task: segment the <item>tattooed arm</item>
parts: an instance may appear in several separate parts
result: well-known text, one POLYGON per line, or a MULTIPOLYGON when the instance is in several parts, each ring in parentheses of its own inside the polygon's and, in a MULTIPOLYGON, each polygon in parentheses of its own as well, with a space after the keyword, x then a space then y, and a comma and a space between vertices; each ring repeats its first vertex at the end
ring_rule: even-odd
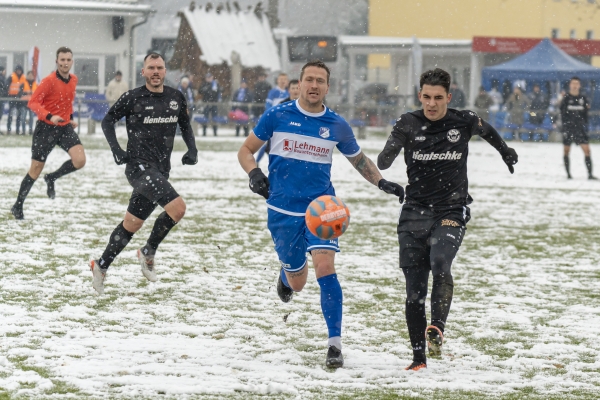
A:
POLYGON ((361 151, 357 156, 347 158, 357 171, 368 181, 377 187, 382 178, 382 176, 379 170, 375 164, 361 151))

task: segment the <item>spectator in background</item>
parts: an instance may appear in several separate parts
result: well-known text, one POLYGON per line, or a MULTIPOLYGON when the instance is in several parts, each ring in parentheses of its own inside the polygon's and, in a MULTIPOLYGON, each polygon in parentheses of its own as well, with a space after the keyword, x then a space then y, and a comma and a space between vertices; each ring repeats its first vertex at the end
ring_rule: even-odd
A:
POLYGON ((254 87, 254 96, 253 102, 262 104, 253 107, 253 114, 256 118, 260 118, 264 112, 265 108, 264 104, 270 91, 272 87, 266 80, 267 74, 264 72, 258 75, 258 80, 254 87))
POLYGON ((487 94, 492 98, 494 104, 490 107, 490 111, 492 112, 496 112, 500 111, 501 107, 504 102, 503 99, 502 94, 498 91, 497 86, 492 86, 492 87, 491 91, 487 94))
MULTIPOLYGON (((7 96, 8 91, 8 87, 6 81, 5 74, 6 76, 6 69, 4 66, 0 66, 0 98, 3 98, 7 96)), ((4 102, 0 100, 0 122, 1 120, 3 115, 4 109, 4 102)), ((0 134, 2 134, 1 130, 0 134)))
MULTIPOLYGON (((193 116, 195 109, 195 98, 193 89, 192 89, 190 80, 187 76, 181 77, 180 83, 177 89, 184 94, 188 106, 187 108, 187 112, 189 116, 190 121, 193 121, 193 116)), ((181 135, 181 128, 177 124, 176 135, 181 135)))
MULTIPOLYGON (((34 76, 33 71, 28 71, 26 75, 26 81, 24 85, 23 92, 22 100, 29 100, 37 88, 37 83, 34 76)), ((33 129, 33 123, 35 114, 32 110, 27 107, 27 104, 23 103, 22 120, 22 131, 24 135, 26 132, 26 125, 27 119, 29 122, 29 129, 28 131, 29 135, 32 135, 33 129)))
MULTIPOLYGON (((26 81, 22 66, 17 65, 14 70, 13 74, 7 79, 8 91, 8 97, 20 99, 23 93, 23 88, 26 81)), ((16 122, 16 133, 18 136, 20 129, 23 110, 23 103, 19 100, 9 101, 9 106, 7 126, 7 134, 10 134, 11 130, 13 110, 15 110, 17 115, 16 122)))
POLYGON ((474 105, 475 110, 478 115, 486 121, 489 121, 489 114, 490 108, 494 105, 494 101, 490 95, 486 92, 483 86, 481 86, 479 93, 475 100, 474 105))
MULTIPOLYGON (((200 89, 200 95, 202 96, 202 100, 206 103, 216 103, 220 101, 221 95, 221 90, 218 84, 218 82, 210 72, 206 74, 204 83, 200 89)), ((212 125, 214 136, 217 136, 217 126, 213 119, 218 115, 218 108, 216 104, 207 104, 204 108, 203 112, 206 119, 211 121, 214 124, 212 125)), ((206 136, 207 128, 207 124, 203 123, 203 136, 206 136)))
POLYGON ((532 94, 531 92, 530 99, 531 102, 530 107, 531 112, 530 117, 530 122, 537 125, 541 125, 543 123, 544 119, 549 107, 550 102, 549 98, 546 94, 542 92, 539 84, 534 84, 532 94))
POLYGON ((277 86, 269 91, 265 105, 266 110, 279 104, 285 99, 289 97, 289 92, 287 91, 288 81, 288 76, 284 73, 280 73, 277 78, 277 86))
POLYGON ((178 88, 179 91, 183 93, 187 102, 188 108, 188 115, 190 116, 190 120, 192 120, 193 111, 195 110, 194 101, 195 103, 195 98, 193 90, 190 84, 190 79, 184 76, 180 81, 178 88))
POLYGON ((129 90, 128 85, 122 78, 122 71, 116 71, 115 76, 108 84, 105 91, 105 96, 108 102, 111 108, 115 102, 126 92, 129 90))
POLYGON ((509 80, 505 80, 502 84, 502 97, 503 99, 502 104, 506 104, 506 103, 512 94, 513 88, 512 84, 509 80))
POLYGON ((448 107, 458 109, 463 109, 466 105, 466 99, 463 91, 459 88, 457 84, 453 82, 450 87, 450 93, 452 96, 448 107))
MULTIPOLYGON (((232 100, 233 102, 242 103, 251 103, 253 100, 253 94, 248 87, 245 79, 242 79, 240 87, 234 94, 232 100)), ((248 119, 244 120, 239 120, 238 118, 236 125, 236 136, 239 136, 240 129, 243 125, 244 132, 244 136, 248 137, 249 133, 248 119)), ((238 110, 244 113, 248 116, 249 111, 249 107, 242 104, 243 105, 237 105, 233 107, 234 111, 238 110)))
POLYGON ((511 95, 508 99, 506 103, 506 107, 509 112, 510 117, 510 121, 514 124, 521 126, 524 122, 524 113, 529 110, 530 104, 528 97, 523 94, 520 86, 515 86, 511 95))

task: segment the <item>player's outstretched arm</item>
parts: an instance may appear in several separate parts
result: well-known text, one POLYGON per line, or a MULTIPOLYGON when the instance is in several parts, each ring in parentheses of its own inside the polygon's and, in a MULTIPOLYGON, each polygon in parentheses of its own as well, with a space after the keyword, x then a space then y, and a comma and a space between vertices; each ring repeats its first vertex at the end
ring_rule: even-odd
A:
POLYGON ((182 165, 195 165, 198 161, 197 154, 198 152, 196 146, 195 139, 191 125, 189 117, 187 102, 182 94, 181 93, 182 102, 182 106, 179 113, 178 119, 178 123, 181 129, 181 135, 188 149, 182 158, 182 165))
POLYGON ((347 157, 350 162, 355 168, 365 179, 385 192, 399 197, 400 202, 403 202, 404 198, 404 190, 400 184, 384 180, 377 166, 361 151, 357 156, 351 157, 347 157))
POLYGON ((112 152, 115 161, 117 165, 121 165, 131 161, 127 151, 123 150, 117 140, 115 128, 115 123, 119 121, 125 115, 125 107, 127 103, 124 99, 127 94, 124 94, 111 108, 102 121, 101 127, 112 152))
POLYGON ((503 160, 506 164, 511 174, 515 173, 513 165, 518 162, 518 156, 515 150, 507 146, 506 142, 502 138, 495 128, 488 123, 482 120, 480 120, 481 125, 480 136, 494 147, 501 155, 503 160))
POLYGON ((402 130, 406 120, 402 117, 396 121, 391 134, 386 142, 384 148, 377 158, 377 165, 380 170, 384 170, 389 168, 398 156, 405 144, 406 138, 402 130))
POLYGON ((249 177, 249 186, 252 191, 262 196, 267 200, 269 196, 269 181, 257 164, 255 160, 254 155, 262 146, 265 142, 258 138, 252 130, 238 151, 238 160, 241 166, 248 175, 249 177))

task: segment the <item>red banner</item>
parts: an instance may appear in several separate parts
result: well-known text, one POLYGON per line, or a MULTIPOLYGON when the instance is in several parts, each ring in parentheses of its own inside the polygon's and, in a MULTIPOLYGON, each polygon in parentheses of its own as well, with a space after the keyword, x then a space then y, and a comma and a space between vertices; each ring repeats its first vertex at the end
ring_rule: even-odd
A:
MULTIPOLYGON (((521 54, 530 50, 538 44, 543 39, 531 38, 518 38, 496 37, 473 37, 472 48, 473 52, 521 54)), ((584 55, 591 56, 600 55, 600 40, 557 39, 552 39, 553 43, 570 55, 584 55)))

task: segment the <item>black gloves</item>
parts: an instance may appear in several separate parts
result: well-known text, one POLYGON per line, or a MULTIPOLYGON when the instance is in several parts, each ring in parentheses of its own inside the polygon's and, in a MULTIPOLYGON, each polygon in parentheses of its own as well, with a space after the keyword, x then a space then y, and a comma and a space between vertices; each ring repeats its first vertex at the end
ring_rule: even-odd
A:
POLYGON ((127 152, 121 148, 119 147, 115 149, 112 149, 113 156, 115 161, 117 165, 127 164, 130 160, 130 158, 127 152))
POLYGON ((503 160, 506 164, 507 165, 510 172, 512 174, 514 173, 514 169, 513 165, 517 163, 518 161, 518 156, 516 152, 513 148, 507 147, 501 153, 502 158, 503 160))
POLYGON ((403 203, 405 194, 404 190, 402 186, 396 183, 388 181, 382 178, 378 183, 378 188, 388 194, 392 194, 398 197, 400 203, 403 203))
POLYGON ((193 165, 197 164, 198 160, 197 159, 197 154, 199 152, 195 149, 189 149, 184 155, 182 158, 182 164, 185 165, 193 165))
POLYGON ((269 181, 267 177, 263 173, 258 167, 250 171, 249 176, 249 186, 252 191, 262 196, 267 200, 269 196, 269 181))

